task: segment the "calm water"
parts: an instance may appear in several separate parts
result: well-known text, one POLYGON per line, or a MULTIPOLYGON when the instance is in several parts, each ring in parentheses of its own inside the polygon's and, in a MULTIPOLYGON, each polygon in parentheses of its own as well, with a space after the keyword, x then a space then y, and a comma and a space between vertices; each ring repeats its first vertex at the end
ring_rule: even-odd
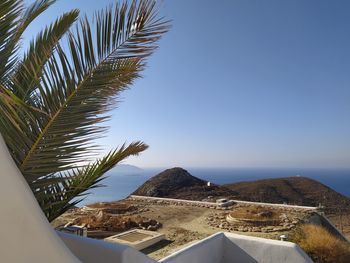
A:
MULTIPOLYGON (((261 179, 294 176, 299 175, 315 179, 341 193, 350 197, 350 169, 266 169, 207 169, 189 168, 188 170, 192 175, 217 184, 223 184, 244 181, 251 181, 261 179)), ((96 202, 105 201, 112 201, 121 199, 126 197, 151 177, 165 169, 147 169, 129 174, 123 172, 113 171, 108 174, 108 178, 102 182, 106 187, 97 188, 92 190, 91 193, 80 205, 96 202)))

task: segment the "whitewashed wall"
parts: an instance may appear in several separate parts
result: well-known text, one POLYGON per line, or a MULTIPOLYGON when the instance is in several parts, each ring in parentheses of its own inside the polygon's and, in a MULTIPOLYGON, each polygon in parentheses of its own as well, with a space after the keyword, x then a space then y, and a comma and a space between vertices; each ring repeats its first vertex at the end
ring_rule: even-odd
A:
POLYGON ((240 235, 229 233, 218 233, 209 237, 179 251, 161 260, 160 262, 167 263, 181 263, 185 262, 198 263, 265 263, 311 263, 313 262, 300 247, 293 243, 289 242, 266 239, 240 235))
POLYGON ((95 263, 99 262, 104 263, 157 263, 147 256, 141 253, 135 249, 126 245, 111 243, 104 241, 88 238, 86 238, 66 233, 58 232, 58 234, 62 239, 66 245, 74 254, 77 257, 84 263, 95 263))
POLYGON ((27 183, 16 166, 10 155, 1 135, 0 136, 0 172, 1 176, 0 191, 0 209, 1 213, 0 220, 0 252, 1 262, 13 262, 17 263, 26 262, 34 262, 38 263, 45 262, 59 263, 64 262, 80 262, 66 247, 54 231, 44 215, 27 183))

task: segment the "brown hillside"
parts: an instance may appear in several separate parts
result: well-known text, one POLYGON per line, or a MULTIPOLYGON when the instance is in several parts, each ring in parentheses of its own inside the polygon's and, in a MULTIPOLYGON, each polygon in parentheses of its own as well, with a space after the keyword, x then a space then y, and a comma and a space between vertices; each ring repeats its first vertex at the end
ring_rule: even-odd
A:
POLYGON ((185 170, 181 168, 175 167, 177 168, 168 169, 164 171, 153 177, 147 181, 134 192, 131 194, 138 195, 156 197, 162 197, 182 199, 193 200, 200 200, 205 199, 209 196, 218 197, 232 197, 234 192, 224 187, 216 185, 207 186, 207 182, 203 180, 193 176, 185 170))
POLYGON ((215 185, 207 186, 207 182, 199 178, 193 176, 185 170, 181 168, 173 168, 164 171, 150 179, 137 189, 133 194, 136 195, 194 200, 200 200, 207 199, 209 195, 215 199, 222 197, 250 201, 274 203, 283 203, 310 206, 317 206, 321 204, 326 207, 326 212, 337 214, 350 210, 350 199, 319 182, 305 177, 293 177, 269 179, 229 184, 221 186, 215 185))
POLYGON ((248 182, 242 182, 224 185, 228 188, 237 193, 239 199, 242 200, 262 202, 282 203, 311 206, 317 206, 321 203, 329 211, 334 211, 338 209, 350 208, 350 199, 317 181, 304 177, 288 177, 286 178, 267 179, 248 182))

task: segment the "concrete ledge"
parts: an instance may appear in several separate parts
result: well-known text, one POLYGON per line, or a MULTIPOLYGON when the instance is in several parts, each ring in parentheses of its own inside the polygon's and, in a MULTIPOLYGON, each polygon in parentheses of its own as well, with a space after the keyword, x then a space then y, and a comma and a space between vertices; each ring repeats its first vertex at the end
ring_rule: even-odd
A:
POLYGON ((313 262, 305 252, 296 244, 291 242, 268 239, 256 237, 248 236, 241 235, 232 233, 223 233, 226 237, 226 248, 223 262, 231 262, 230 259, 234 257, 240 260, 236 262, 257 262, 272 263, 276 262, 293 263, 311 263, 313 262), (251 261, 244 261, 244 258, 248 256, 249 254, 251 261))
POLYGON ((167 263, 186 263, 184 262, 193 263, 221 263, 222 255, 224 251, 223 242, 224 237, 225 239, 224 233, 220 232, 206 238, 192 244, 183 248, 160 260, 158 262, 167 263))
POLYGON ((305 206, 292 205, 284 204, 267 203, 259 202, 254 202, 238 200, 231 200, 235 202, 235 203, 242 204, 249 204, 265 206, 279 207, 284 208, 291 208, 302 209, 311 210, 315 210, 319 209, 317 207, 305 206))
POLYGON ((81 262, 88 263, 94 263, 98 262, 109 263, 129 263, 133 262, 138 263, 156 263, 156 261, 141 253, 135 249, 126 245, 120 244, 115 244, 108 242, 103 241, 90 238, 82 237, 70 234, 59 232, 57 233, 64 243, 69 249, 81 262))
POLYGON ((255 263, 259 262, 268 263, 311 263, 313 262, 301 248, 294 243, 267 239, 220 232, 178 251, 167 257, 163 258, 160 262, 167 263, 181 263, 185 262, 198 263, 255 263))

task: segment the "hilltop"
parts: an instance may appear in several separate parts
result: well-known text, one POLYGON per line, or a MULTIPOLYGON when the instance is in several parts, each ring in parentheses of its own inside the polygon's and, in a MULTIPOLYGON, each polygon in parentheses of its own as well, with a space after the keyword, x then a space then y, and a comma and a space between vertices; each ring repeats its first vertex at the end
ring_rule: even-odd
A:
POLYGON ((177 167, 165 170, 147 181, 134 192, 131 194, 136 195, 158 197, 162 197, 182 199, 195 200, 200 200, 208 198, 208 196, 217 197, 230 197, 234 196, 234 192, 222 186, 212 184, 208 186, 206 181, 193 176, 189 172, 184 169, 177 167))

